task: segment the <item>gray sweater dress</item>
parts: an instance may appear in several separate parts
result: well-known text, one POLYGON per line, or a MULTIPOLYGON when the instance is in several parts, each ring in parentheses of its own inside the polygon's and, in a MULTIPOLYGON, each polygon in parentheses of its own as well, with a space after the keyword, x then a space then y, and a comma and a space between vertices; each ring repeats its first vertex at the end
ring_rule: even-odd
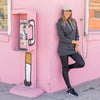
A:
POLYGON ((79 35, 78 30, 77 23, 75 20, 75 25, 72 24, 66 20, 66 25, 64 26, 62 25, 62 21, 61 20, 63 19, 60 18, 57 23, 57 29, 60 41, 59 39, 59 41, 58 52, 59 56, 63 56, 72 54, 76 53, 75 50, 75 46, 76 45, 72 44, 72 40, 79 40, 79 35))

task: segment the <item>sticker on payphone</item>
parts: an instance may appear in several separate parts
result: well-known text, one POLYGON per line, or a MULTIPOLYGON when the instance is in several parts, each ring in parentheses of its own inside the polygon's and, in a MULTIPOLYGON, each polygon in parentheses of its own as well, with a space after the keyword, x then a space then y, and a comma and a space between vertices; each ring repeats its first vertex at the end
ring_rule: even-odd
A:
POLYGON ((21 19, 20 22, 20 49, 22 49, 26 50, 27 48, 27 20, 25 19, 21 19))

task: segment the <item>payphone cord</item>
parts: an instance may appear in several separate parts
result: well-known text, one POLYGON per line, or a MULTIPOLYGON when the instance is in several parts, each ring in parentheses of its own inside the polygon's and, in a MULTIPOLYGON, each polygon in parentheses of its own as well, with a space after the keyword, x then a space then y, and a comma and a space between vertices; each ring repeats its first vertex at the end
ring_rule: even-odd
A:
POLYGON ((83 22, 82 24, 83 19, 80 19, 81 23, 81 29, 82 41, 82 55, 84 59, 86 59, 88 55, 88 51, 89 43, 89 34, 86 34, 84 30, 83 29, 83 22), (86 47, 86 54, 84 54, 84 37, 86 37, 87 46, 86 47), (84 35, 83 33, 84 31, 84 35))

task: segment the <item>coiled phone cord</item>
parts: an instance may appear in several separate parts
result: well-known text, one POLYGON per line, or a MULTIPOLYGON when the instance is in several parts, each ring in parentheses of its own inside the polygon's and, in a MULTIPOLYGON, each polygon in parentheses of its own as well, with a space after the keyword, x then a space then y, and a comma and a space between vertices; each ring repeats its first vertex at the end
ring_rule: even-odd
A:
POLYGON ((88 55, 88 51, 89 43, 89 34, 85 34, 84 30, 83 29, 83 22, 82 24, 83 19, 80 19, 81 23, 81 29, 82 41, 82 55, 84 59, 86 59, 88 55), (86 54, 84 54, 84 39, 83 41, 84 37, 86 37, 87 46, 86 47, 86 54), (84 31, 84 35, 83 33, 84 31))

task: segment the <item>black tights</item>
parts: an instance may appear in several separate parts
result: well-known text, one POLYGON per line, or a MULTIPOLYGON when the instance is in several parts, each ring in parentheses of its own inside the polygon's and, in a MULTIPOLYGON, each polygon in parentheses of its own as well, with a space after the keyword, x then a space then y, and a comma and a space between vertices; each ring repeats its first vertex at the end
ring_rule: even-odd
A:
POLYGON ((71 88, 71 85, 69 80, 68 71, 73 68, 82 68, 85 64, 84 60, 83 60, 82 56, 77 53, 73 54, 64 56, 60 56, 61 61, 62 65, 62 71, 63 77, 68 88, 71 88), (68 56, 69 56, 76 62, 74 64, 68 65, 68 56))

